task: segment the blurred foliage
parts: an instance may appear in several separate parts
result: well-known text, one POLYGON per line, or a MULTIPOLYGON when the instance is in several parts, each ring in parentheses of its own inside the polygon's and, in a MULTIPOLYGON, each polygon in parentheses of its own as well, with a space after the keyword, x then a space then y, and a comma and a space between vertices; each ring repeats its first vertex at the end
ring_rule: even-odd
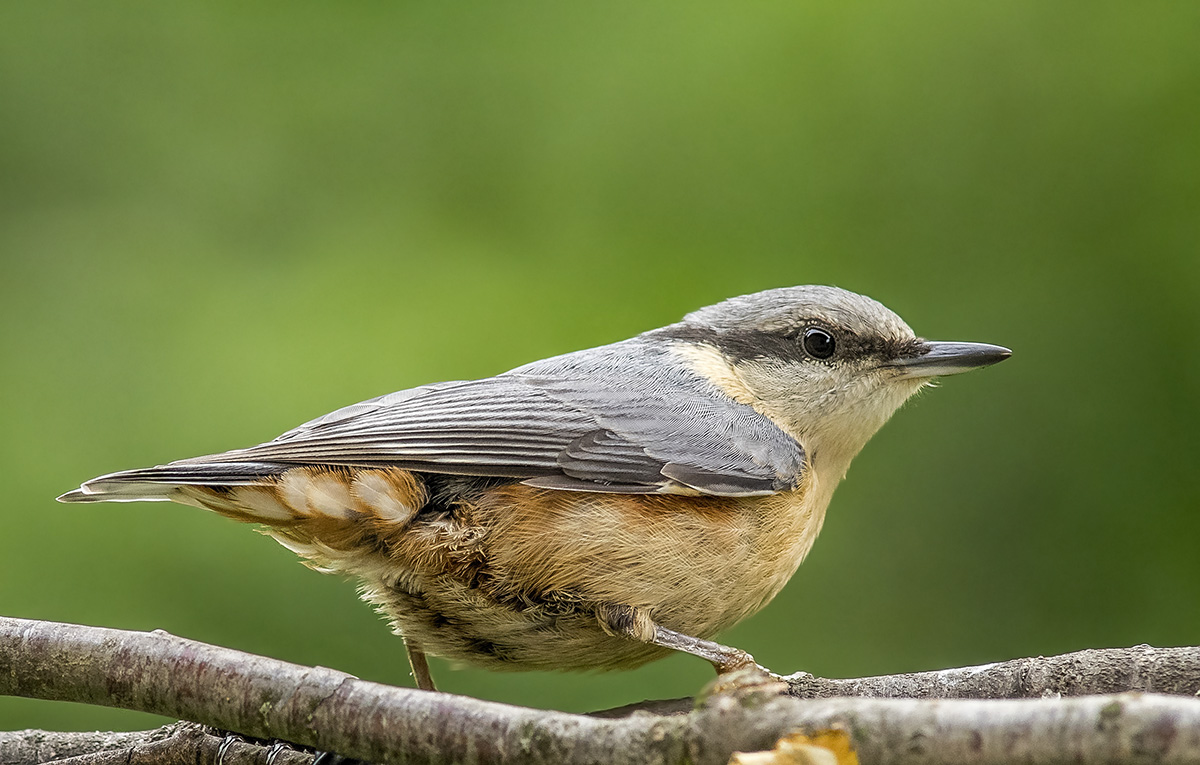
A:
MULTIPOLYGON (((306 571, 286 551, 243 526, 188 508, 157 504, 61 506, 52 497, 97 474, 255 443, 322 412, 370 396, 431 381, 485 376, 536 358, 620 339, 732 294, 797 283, 832 283, 877 297, 930 337, 1003 343, 1017 352, 1003 366, 951 380, 906 408, 863 452, 834 501, 823 536, 794 581, 768 610, 723 637, 774 668, 843 676, 934 668, 1105 645, 1200 643, 1200 445, 1200 147, 1200 5, 1184 3, 603 3, 194 4, 12 0, 0 6, 0 454, 5 490, 0 511, 0 614, 169 632, 393 683, 409 682, 401 644, 343 581, 306 571)), ((576 711, 695 692, 711 675, 704 662, 679 656, 630 673, 582 676, 433 669, 446 691, 576 711)), ((154 724, 146 715, 0 698, 0 728, 135 728, 154 724)))

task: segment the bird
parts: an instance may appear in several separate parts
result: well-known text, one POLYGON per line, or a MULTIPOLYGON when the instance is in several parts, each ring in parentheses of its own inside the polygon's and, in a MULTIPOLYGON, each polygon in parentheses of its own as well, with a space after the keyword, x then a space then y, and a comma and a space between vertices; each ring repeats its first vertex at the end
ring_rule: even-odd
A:
POLYGON ((936 378, 991 365, 1012 355, 997 344, 921 340, 899 316, 871 298, 831 286, 804 285, 741 295, 689 313, 681 321, 614 343, 536 361, 488 378, 421 385, 341 408, 255 446, 99 476, 58 498, 61 502, 174 501, 256 525, 316 570, 358 578, 361 597, 381 613, 405 644, 417 688, 435 690, 426 655, 498 670, 631 669, 677 651, 710 661, 720 677, 741 670, 762 670, 750 654, 712 639, 766 606, 791 578, 819 535, 832 494, 858 452, 904 402, 936 378))

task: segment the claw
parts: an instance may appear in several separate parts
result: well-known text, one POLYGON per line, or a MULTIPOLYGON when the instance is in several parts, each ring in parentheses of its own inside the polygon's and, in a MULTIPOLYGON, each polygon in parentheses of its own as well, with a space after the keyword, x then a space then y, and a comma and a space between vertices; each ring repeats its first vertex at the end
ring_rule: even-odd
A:
POLYGON ((783 677, 758 664, 721 674, 704 688, 698 696, 698 701, 703 702, 714 696, 725 695, 744 700, 779 696, 788 694, 789 686, 783 677))

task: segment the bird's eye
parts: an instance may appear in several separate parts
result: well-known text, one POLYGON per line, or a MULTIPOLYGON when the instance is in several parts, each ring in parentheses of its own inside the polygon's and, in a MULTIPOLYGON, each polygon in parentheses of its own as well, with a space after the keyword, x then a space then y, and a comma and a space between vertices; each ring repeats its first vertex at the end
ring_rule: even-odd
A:
POLYGON ((804 331, 802 339, 804 350, 814 358, 823 360, 832 357, 836 348, 835 340, 831 333, 824 329, 817 327, 810 327, 804 331))

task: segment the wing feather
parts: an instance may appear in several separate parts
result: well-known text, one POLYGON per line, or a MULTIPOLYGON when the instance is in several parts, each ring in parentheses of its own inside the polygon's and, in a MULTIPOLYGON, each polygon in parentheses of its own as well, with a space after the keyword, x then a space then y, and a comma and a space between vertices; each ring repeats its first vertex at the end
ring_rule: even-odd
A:
POLYGON ((795 487, 804 465, 804 451, 797 442, 749 406, 735 402, 698 375, 668 364, 630 364, 627 359, 647 357, 611 352, 620 345, 548 360, 484 380, 449 382, 402 391, 355 404, 320 417, 255 447, 180 461, 165 467, 196 469, 224 464, 266 464, 395 465, 418 471, 511 477, 550 488, 598 491, 708 493, 722 495, 766 494, 795 487), (623 379, 628 387, 613 389, 611 380, 623 379))

